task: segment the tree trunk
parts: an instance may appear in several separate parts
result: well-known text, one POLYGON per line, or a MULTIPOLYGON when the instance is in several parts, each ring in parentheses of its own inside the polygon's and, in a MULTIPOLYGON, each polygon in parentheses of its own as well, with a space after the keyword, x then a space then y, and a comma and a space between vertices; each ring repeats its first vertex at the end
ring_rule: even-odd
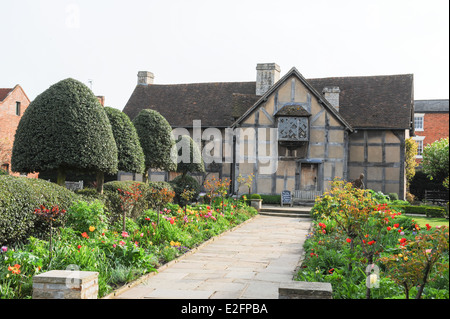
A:
POLYGON ((422 283, 419 288, 418 292, 415 299, 420 299, 427 281, 428 274, 431 268, 431 266, 429 262, 428 262, 426 267, 425 269, 424 276, 422 282, 422 283))
POLYGON ((146 167, 144 172, 143 175, 143 181, 144 183, 148 183, 148 174, 149 168, 146 167))
POLYGON ((99 194, 103 194, 104 175, 104 173, 102 172, 97 172, 96 177, 97 191, 99 194))
POLYGON ((66 173, 64 169, 64 168, 59 167, 58 169, 57 176, 57 184, 61 186, 65 187, 66 173))

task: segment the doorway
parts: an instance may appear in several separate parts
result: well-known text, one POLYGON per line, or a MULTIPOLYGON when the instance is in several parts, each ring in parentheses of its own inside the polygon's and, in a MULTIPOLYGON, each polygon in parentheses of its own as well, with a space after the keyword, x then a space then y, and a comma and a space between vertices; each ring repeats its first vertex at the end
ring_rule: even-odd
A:
POLYGON ((318 164, 316 163, 300 163, 300 185, 299 190, 306 191, 317 191, 318 189, 318 164))

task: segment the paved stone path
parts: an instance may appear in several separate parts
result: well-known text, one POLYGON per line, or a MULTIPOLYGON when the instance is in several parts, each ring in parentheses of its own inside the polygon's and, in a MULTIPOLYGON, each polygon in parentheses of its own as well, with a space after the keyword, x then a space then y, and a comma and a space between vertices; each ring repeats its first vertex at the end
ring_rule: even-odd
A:
POLYGON ((140 299, 144 298, 161 299, 213 299, 217 298, 230 299, 278 299, 278 287, 280 283, 292 281, 293 276, 303 253, 303 244, 310 227, 311 220, 304 218, 292 218, 257 215, 256 217, 235 229, 222 235, 211 242, 148 278, 142 283, 123 292, 114 298, 119 299, 140 299))

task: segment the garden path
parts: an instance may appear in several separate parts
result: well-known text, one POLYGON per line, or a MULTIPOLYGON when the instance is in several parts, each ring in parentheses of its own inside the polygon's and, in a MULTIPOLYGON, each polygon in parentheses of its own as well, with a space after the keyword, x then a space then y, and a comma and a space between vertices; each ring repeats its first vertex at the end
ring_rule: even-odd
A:
POLYGON ((311 219, 257 215, 252 219, 230 231, 216 237, 192 252, 160 269, 157 273, 148 277, 141 283, 126 289, 110 298, 123 299, 277 299, 279 283, 292 281, 296 269, 303 253, 303 244, 311 224, 311 219))

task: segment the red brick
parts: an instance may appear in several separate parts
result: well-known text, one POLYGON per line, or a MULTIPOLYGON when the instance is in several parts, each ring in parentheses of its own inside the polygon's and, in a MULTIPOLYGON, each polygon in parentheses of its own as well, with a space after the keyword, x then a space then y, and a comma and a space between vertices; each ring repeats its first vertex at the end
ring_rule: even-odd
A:
MULTIPOLYGON (((8 147, 12 148, 15 133, 20 120, 23 114, 30 104, 30 101, 26 94, 20 85, 16 85, 14 88, 8 89, 1 89, 2 93, 10 92, 2 95, 3 100, 0 100, 0 141, 3 145, 3 147, 8 147), (16 116, 16 102, 20 102, 20 114, 16 116)), ((11 172, 11 160, 10 156, 0 158, 0 166, 4 165, 8 165, 9 170, 12 175, 19 175, 19 173, 11 172)), ((28 174, 28 177, 37 178, 38 174, 28 174)))

